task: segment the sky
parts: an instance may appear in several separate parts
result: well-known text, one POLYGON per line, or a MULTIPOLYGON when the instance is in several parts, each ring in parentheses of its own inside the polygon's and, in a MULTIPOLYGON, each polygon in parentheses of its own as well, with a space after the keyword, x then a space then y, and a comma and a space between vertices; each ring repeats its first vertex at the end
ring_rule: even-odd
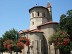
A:
POLYGON ((29 9, 37 5, 36 4, 38 5, 36 6, 42 6, 46 7, 48 2, 50 2, 50 3, 52 7, 52 15, 53 21, 58 22, 59 22, 60 17, 61 15, 66 13, 67 11, 72 9, 72 0, 0 0, 0 38, 5 32, 6 31, 7 31, 13 28, 14 28, 19 31, 22 30, 24 30, 29 29, 30 21, 29 9))

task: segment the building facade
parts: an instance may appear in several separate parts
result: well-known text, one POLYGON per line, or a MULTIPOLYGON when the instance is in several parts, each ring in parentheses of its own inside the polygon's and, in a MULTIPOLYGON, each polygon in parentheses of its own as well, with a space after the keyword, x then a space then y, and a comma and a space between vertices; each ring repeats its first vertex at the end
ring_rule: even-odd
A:
POLYGON ((30 43, 29 47, 27 46, 26 45, 22 51, 22 54, 29 54, 27 53, 34 54, 55 54, 55 52, 53 44, 51 45, 48 43, 49 37, 55 33, 57 26, 58 23, 57 22, 53 22, 52 19, 52 8, 49 2, 48 1, 47 7, 39 6, 35 6, 30 9, 29 8, 30 18, 30 29, 28 30, 22 30, 19 32, 20 36, 20 37, 24 37, 24 36, 30 39, 30 43))

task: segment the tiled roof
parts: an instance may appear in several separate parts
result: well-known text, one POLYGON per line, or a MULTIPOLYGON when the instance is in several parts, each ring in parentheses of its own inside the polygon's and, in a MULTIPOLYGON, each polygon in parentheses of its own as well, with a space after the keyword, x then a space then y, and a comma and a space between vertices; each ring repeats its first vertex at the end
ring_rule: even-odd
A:
POLYGON ((19 34, 24 33, 30 33, 39 32, 43 32, 41 30, 35 29, 33 30, 21 30, 19 33, 19 34))
POLYGON ((41 30, 35 29, 34 30, 30 30, 30 32, 43 32, 41 30))
POLYGON ((21 30, 20 29, 19 34, 24 33, 28 33, 30 31, 28 30, 21 30))
POLYGON ((47 22, 43 24, 38 26, 38 27, 50 24, 58 24, 58 22, 47 22))

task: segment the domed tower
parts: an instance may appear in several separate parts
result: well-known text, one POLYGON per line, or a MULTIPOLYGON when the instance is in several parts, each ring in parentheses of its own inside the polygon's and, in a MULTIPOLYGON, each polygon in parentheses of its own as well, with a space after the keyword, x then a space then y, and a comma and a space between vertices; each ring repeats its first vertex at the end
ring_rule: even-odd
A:
POLYGON ((32 7, 30 10, 29 8, 30 18, 30 30, 37 29, 37 26, 41 25, 52 20, 49 12, 48 8, 41 6, 36 6, 32 7))

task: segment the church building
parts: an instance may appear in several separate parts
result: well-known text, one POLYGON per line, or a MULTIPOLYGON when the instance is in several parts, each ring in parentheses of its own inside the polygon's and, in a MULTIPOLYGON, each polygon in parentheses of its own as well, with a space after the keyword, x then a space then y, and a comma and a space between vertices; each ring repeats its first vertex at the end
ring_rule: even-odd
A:
POLYGON ((55 54, 55 52, 53 44, 51 46, 49 43, 49 37, 55 33, 56 31, 56 30, 58 23, 57 22, 53 22, 52 19, 52 8, 49 2, 48 1, 47 7, 41 6, 37 6, 37 5, 29 9, 30 17, 30 26, 29 30, 21 30, 19 31, 20 37, 25 37, 29 38, 30 42, 30 45, 29 46, 25 46, 23 50, 22 49, 22 54, 55 54))

